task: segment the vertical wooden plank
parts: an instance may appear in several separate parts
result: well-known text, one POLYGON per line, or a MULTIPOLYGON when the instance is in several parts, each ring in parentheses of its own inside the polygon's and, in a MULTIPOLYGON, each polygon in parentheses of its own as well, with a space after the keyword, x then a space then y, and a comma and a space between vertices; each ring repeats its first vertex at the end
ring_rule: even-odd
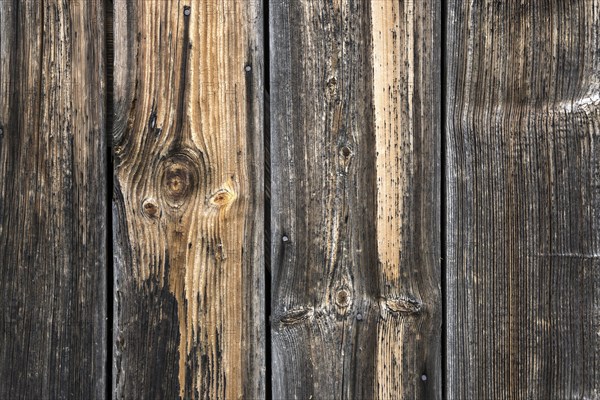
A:
POLYGON ((599 397, 600 384, 600 228, 600 2, 596 0, 474 1, 452 0, 448 9, 447 141, 448 225, 447 317, 448 325, 448 397, 452 399, 477 398, 484 399, 587 399, 599 397))
POLYGON ((116 398, 261 398, 265 391, 264 377, 263 164, 262 119, 263 66, 261 0, 243 1, 115 0, 114 18, 115 46, 115 103, 114 146, 116 183, 114 209, 116 288, 115 360, 114 381, 116 398))
POLYGON ((106 177, 105 154, 103 1, 67 2, 51 0, 28 1, 0 1, 0 399, 103 399, 105 394, 106 331, 105 236, 106 177))
POLYGON ((440 327, 441 323, 440 282, 440 105, 439 2, 326 0, 310 1, 278 0, 270 3, 271 51, 271 147, 272 297, 273 397, 278 399, 313 398, 409 399, 441 397, 440 327))

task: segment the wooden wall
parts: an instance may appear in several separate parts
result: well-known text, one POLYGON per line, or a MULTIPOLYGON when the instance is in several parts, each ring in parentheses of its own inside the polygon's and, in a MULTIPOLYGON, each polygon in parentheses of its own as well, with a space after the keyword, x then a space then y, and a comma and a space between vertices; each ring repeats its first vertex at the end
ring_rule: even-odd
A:
POLYGON ((595 399, 600 393, 600 0, 446 0, 1 0, 0 5, 0 399, 595 399))

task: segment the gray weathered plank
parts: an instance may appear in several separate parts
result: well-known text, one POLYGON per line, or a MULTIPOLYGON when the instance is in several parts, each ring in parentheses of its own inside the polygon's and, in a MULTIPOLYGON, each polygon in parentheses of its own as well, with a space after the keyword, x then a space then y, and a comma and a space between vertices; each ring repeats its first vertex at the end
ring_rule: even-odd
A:
POLYGON ((103 27, 103 1, 94 0, 65 2, 56 0, 14 1, 2 0, 0 4, 0 399, 103 399, 105 394, 106 332, 105 225, 106 207, 104 38, 103 27))
POLYGON ((114 332, 114 387, 116 399, 212 398, 216 399, 263 398, 265 392, 263 220, 263 105, 262 1, 256 0, 240 1, 114 0, 114 107, 115 199, 113 205, 115 239, 116 317, 114 332))
POLYGON ((598 0, 471 1, 452 0, 448 7, 447 133, 447 238, 448 242, 447 277, 447 355, 448 399, 592 399, 600 395, 600 132, 600 4, 598 0))
POLYGON ((271 72, 270 88, 271 114, 272 334, 273 397, 277 399, 310 398, 404 399, 441 398, 440 197, 440 2, 326 0, 278 1, 270 2, 271 72))

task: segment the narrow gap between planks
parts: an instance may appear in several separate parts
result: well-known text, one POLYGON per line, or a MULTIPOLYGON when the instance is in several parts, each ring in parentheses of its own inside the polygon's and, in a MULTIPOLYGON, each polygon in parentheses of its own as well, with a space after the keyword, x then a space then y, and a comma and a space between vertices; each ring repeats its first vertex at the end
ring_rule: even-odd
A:
POLYGON ((106 175, 106 213, 105 217, 106 223, 105 235, 106 239, 106 314, 106 377, 105 400, 113 400, 113 337, 114 315, 114 275, 113 240, 112 207, 114 184, 114 166, 112 152, 114 108, 113 96, 114 92, 114 53, 113 0, 104 0, 104 9, 105 55, 106 107, 106 122, 105 153, 106 175))
POLYGON ((446 116, 447 94, 446 90, 447 58, 447 39, 446 35, 447 25, 447 13, 448 1, 442 0, 440 6, 441 7, 440 14, 441 21, 440 34, 440 102, 440 152, 441 164, 440 169, 441 173, 440 182, 440 257, 441 255, 440 266, 441 294, 442 310, 441 343, 441 367, 442 399, 448 399, 446 374, 447 348, 447 297, 447 282, 446 278, 447 264, 447 192, 446 181, 447 167, 446 163, 447 159, 447 143, 446 116))
POLYGON ((264 255, 265 265, 264 269, 265 293, 265 364, 265 395, 266 399, 272 399, 271 336, 271 301, 272 297, 271 292, 271 210, 270 206, 271 188, 270 125, 270 16, 269 12, 270 0, 263 0, 262 4, 263 32, 263 69, 264 71, 263 82, 264 91, 263 96, 263 105, 264 113, 263 117, 264 165, 264 219, 264 255))

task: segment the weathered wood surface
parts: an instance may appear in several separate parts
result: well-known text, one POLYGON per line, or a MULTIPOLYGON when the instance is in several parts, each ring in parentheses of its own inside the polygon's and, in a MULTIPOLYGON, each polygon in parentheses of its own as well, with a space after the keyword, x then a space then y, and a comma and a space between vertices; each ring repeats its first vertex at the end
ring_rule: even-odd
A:
POLYGON ((265 392, 263 220, 263 94, 262 1, 222 1, 184 2, 176 0, 114 0, 114 49, 115 53, 114 90, 115 119, 114 124, 115 190, 113 207, 115 239, 115 267, 114 388, 116 398, 222 398, 263 398, 265 392))
POLYGON ((104 117, 105 104, 103 10, 103 1, 67 2, 51 0, 25 1, 0 1, 0 399, 103 399, 105 394, 106 346, 106 256, 105 251, 106 181, 104 117))
POLYGON ((327 0, 301 1, 277 0, 270 3, 271 224, 272 230, 272 365, 273 399, 315 398, 386 399, 441 398, 440 195, 440 2, 419 2, 327 0))
POLYGON ((449 1, 447 40, 447 184, 447 236, 448 244, 447 275, 447 355, 448 399, 591 399, 600 396, 600 88, 600 2, 596 0, 560 1, 454 1, 449 1))

